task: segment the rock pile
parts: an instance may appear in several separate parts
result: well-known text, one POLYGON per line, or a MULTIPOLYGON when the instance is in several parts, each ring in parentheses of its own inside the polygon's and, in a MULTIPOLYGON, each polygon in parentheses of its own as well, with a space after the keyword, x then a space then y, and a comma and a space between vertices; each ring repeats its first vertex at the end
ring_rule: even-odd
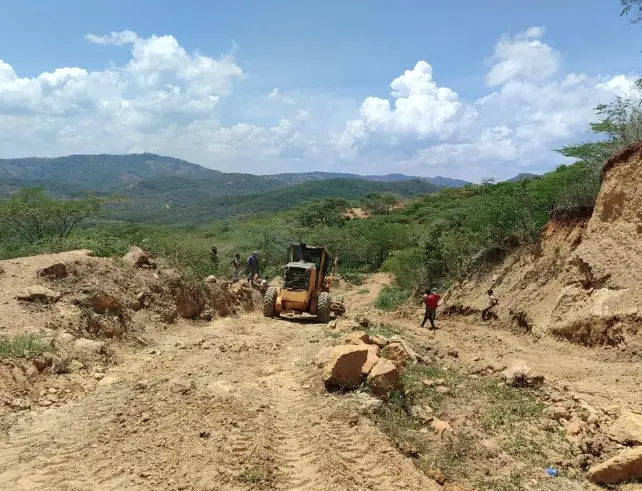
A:
POLYGON ((388 398, 390 392, 404 390, 401 374, 406 364, 419 361, 419 357, 405 341, 397 337, 388 339, 380 336, 371 336, 363 331, 354 331, 345 335, 342 339, 342 344, 332 347, 323 348, 318 354, 315 360, 316 367, 324 368, 323 378, 326 389, 330 391, 356 389, 365 383, 375 395, 384 399, 388 398))

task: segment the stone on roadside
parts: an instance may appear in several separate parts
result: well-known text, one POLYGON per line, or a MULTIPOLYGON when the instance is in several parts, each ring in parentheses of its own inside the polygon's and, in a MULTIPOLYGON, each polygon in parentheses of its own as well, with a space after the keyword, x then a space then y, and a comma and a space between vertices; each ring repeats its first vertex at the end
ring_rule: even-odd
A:
POLYGON ((46 277, 52 279, 57 279, 67 277, 68 273, 66 264, 62 263, 56 263, 48 267, 42 269, 37 272, 40 277, 46 277))
POLYGON ((104 352, 105 343, 84 338, 79 338, 74 341, 74 349, 79 352, 84 353, 96 354, 100 354, 104 352))
POLYGON ((329 362, 332 356, 333 347, 323 347, 316 356, 314 363, 317 368, 324 368, 329 362))
POLYGON ((371 370, 367 378, 367 383, 374 394, 380 397, 387 397, 391 391, 399 390, 403 390, 403 383, 400 376, 398 368, 391 361, 384 359, 380 359, 371 370))
POLYGON ((642 478, 642 447, 637 447, 625 450, 611 459, 590 468, 587 474, 588 478, 593 482, 599 484, 617 484, 633 480, 642 478))
POLYGON ((357 388, 362 382, 363 378, 362 373, 363 367, 367 360, 368 354, 368 345, 360 344, 362 345, 340 345, 335 347, 330 355, 330 359, 325 369, 323 376, 326 390, 347 389, 357 388))
POLYGON ((634 444, 635 445, 642 445, 642 415, 626 411, 621 413, 617 419, 609 429, 608 432, 609 437, 616 442, 626 445, 634 444))
POLYGON ((393 362, 400 367, 404 365, 411 360, 411 356, 400 342, 392 342, 383 349, 381 354, 383 358, 385 358, 393 362))
POLYGON ((441 486, 445 484, 446 479, 442 471, 438 469, 434 468, 430 469, 429 468, 426 472, 427 477, 431 479, 441 486))
POLYGON ((377 336, 371 336, 370 339, 370 344, 372 344, 376 345, 381 349, 385 348, 389 343, 389 341, 385 338, 381 336, 375 335, 377 336))
POLYGON ((152 268, 156 267, 155 263, 152 260, 150 254, 144 251, 140 247, 132 246, 127 254, 124 255, 122 259, 124 262, 132 266, 141 268, 144 267, 152 268))
POLYGON ((85 366, 83 363, 76 359, 72 359, 68 361, 66 365, 69 372, 76 372, 85 368, 85 366))
POLYGON ((534 374, 525 361, 521 360, 517 360, 508 368, 503 371, 501 375, 506 384, 512 387, 534 387, 542 384, 544 380, 544 375, 534 374))
POLYGON ((61 298, 61 294, 53 291, 43 286, 38 285, 34 285, 29 287, 17 295, 17 299, 22 301, 37 302, 48 304, 52 304, 56 302, 61 298))
POLYGON ((362 375, 368 375, 374 366, 379 360, 379 347, 375 345, 368 345, 368 356, 364 365, 362 369, 362 375))
POLYGON ((356 345, 361 344, 368 344, 370 340, 369 336, 366 332, 362 331, 354 331, 343 336, 342 339, 344 344, 352 344, 356 345))

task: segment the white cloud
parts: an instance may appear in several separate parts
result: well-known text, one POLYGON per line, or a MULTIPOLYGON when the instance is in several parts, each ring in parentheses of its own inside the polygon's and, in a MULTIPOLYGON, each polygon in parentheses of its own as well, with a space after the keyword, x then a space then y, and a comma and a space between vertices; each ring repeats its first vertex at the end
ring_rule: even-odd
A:
POLYGON ((360 102, 326 94, 275 88, 268 93, 235 95, 246 75, 231 55, 213 57, 185 50, 172 35, 141 37, 131 31, 86 36, 100 55, 101 46, 110 45, 131 52, 125 64, 94 71, 79 67, 62 67, 30 78, 18 75, 8 61, 0 61, 0 157, 94 153, 155 152, 183 158, 222 169, 264 173, 277 171, 326 168, 365 173, 403 172, 424 175, 444 174, 473 180, 490 175, 509 177, 523 166, 537 171, 561 162, 550 150, 583 138, 588 122, 594 119, 593 106, 632 92, 635 78, 624 74, 597 76, 584 73, 562 73, 561 54, 543 41, 544 27, 532 27, 521 33, 501 36, 492 53, 486 78, 488 94, 469 101, 453 89, 439 84, 428 61, 420 61, 390 82, 390 98, 366 96, 360 102), (225 126, 221 120, 233 120, 225 126))
POLYGON ((560 53, 540 41, 546 30, 542 27, 533 27, 513 37, 504 34, 496 45, 492 59, 493 65, 487 76, 487 84, 492 87, 504 84, 514 79, 533 80, 544 80, 556 74, 560 65, 560 53))

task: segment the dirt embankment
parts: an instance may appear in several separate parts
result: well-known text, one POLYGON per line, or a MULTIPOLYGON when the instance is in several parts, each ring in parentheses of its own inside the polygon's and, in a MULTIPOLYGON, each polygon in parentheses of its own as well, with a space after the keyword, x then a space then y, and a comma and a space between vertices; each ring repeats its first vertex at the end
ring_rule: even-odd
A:
POLYGON ((0 414, 32 407, 47 407, 75 400, 102 380, 107 367, 118 363, 120 358, 119 345, 146 345, 148 336, 155 331, 164 329, 180 318, 196 321, 253 310, 256 302, 260 305, 260 294, 243 283, 233 285, 211 277, 199 285, 187 281, 174 269, 165 266, 140 249, 133 247, 129 254, 118 260, 96 257, 86 250, 0 261, 0 392, 0 414))
POLYGON ((642 314, 639 309, 642 304, 642 165, 642 146, 634 146, 611 159, 604 169, 602 186, 594 209, 573 210, 553 217, 543 230, 540 243, 537 247, 523 248, 512 253, 497 267, 467 282, 446 297, 448 306, 462 305, 473 312, 485 307, 485 292, 491 287, 500 301, 497 312, 500 321, 514 327, 539 334, 546 333, 584 345, 629 346, 632 352, 638 352, 638 345, 642 344, 642 314))

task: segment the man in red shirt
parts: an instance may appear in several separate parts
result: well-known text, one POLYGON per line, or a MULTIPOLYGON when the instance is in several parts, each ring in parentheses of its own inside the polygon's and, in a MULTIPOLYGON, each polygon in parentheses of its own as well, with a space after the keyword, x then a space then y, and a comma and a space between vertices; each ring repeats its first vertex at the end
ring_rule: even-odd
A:
POLYGON ((433 288, 430 292, 426 291, 426 292, 423 296, 426 307, 425 315, 421 327, 423 328, 427 320, 429 320, 431 325, 431 329, 436 329, 435 323, 436 311, 439 303, 440 297, 437 293, 437 289, 433 288))

